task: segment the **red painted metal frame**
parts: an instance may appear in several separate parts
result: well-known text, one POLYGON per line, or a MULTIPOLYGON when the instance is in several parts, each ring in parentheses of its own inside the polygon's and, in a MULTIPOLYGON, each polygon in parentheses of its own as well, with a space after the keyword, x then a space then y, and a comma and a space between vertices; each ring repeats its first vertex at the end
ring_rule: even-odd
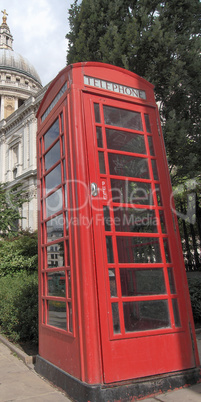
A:
MULTIPOLYGON (((163 245, 163 239, 168 237, 160 231, 150 235, 154 238, 159 238, 163 264, 154 264, 155 267, 163 266, 166 280, 167 294, 163 296, 135 297, 135 301, 142 300, 151 300, 164 299, 168 300, 171 319, 172 324, 172 328, 168 328, 141 332, 139 331, 131 334, 123 333, 111 336, 112 328, 112 323, 110 322, 110 331, 108 332, 107 324, 108 308, 111 316, 109 297, 109 284, 102 267, 115 267, 115 263, 108 264, 106 250, 101 250, 100 245, 105 245, 103 227, 94 225, 96 249, 96 258, 99 293, 100 317, 101 321, 102 347, 104 371, 104 378, 105 382, 111 382, 125 380, 131 378, 134 374, 135 378, 150 375, 174 371, 195 366, 195 362, 194 357, 192 352, 191 335, 188 328, 190 320, 190 315, 187 319, 187 311, 183 308, 185 301, 184 290, 179 292, 179 283, 181 282, 182 268, 178 254, 178 249, 175 250, 176 235, 173 226, 173 222, 169 202, 171 193, 169 192, 165 195, 168 177, 166 176, 164 166, 164 161, 161 157, 160 139, 158 133, 155 116, 153 115, 152 120, 155 143, 156 154, 158 158, 159 176, 164 202, 165 212, 167 212, 166 220, 169 233, 169 240, 171 240, 171 251, 174 256, 172 261, 175 263, 177 272, 177 283, 180 302, 180 309, 182 320, 182 327, 175 328, 174 323, 174 319, 171 300, 178 295, 171 295, 168 281, 167 266, 173 266, 173 264, 166 264, 165 255, 163 245), (102 290, 107 287, 105 292, 102 290), (171 350, 171 354, 167 351, 171 350), (160 359, 156 358, 160 355, 160 359)), ((88 151, 91 176, 91 181, 96 182, 100 185, 98 170, 98 161, 97 156, 93 158, 94 152, 94 144, 90 138, 90 134, 93 129, 88 120, 86 130, 88 137, 88 151)), ((90 95, 85 95, 83 102, 86 108, 85 115, 88 116, 92 114, 91 101, 97 102, 102 100, 90 95)), ((107 99, 102 99, 105 105, 110 105, 130 109, 138 110, 138 105, 135 106, 107 99)), ((119 264, 120 267, 145 267, 152 264, 119 264)), ((114 261, 118 261, 117 251, 114 240, 114 229, 111 237, 113 237, 114 261)), ((101 199, 93 199, 94 209, 100 210, 101 199)), ((117 285, 118 291, 120 294, 120 283, 118 275, 117 277, 117 285)), ((123 323, 123 312, 120 308, 120 322, 123 323)), ((133 236, 133 234, 120 232, 121 236, 133 236)), ((150 169, 151 182, 159 182, 154 179, 150 169)), ((141 232, 140 237, 147 237, 149 234, 141 232)), ((105 158, 106 172, 110 171, 107 165, 107 158, 105 158)), ((99 177, 107 179, 107 173, 99 177)), ((129 298, 123 298, 124 301, 132 300, 129 298)), ((118 175, 114 177, 118 180, 118 175)), ((119 301, 118 298, 113 301, 119 301)))
MULTIPOLYGON (((194 327, 176 216, 173 217, 170 205, 171 186, 166 159, 163 139, 159 121, 159 116, 154 97, 153 86, 135 74, 113 66, 91 62, 75 64, 62 70, 51 84, 45 95, 38 112, 38 179, 40 183, 38 196, 39 214, 39 355, 84 382, 91 384, 108 383, 175 371, 199 366, 194 327), (101 222, 95 225, 97 212, 108 202, 100 197, 90 197, 90 182, 98 183, 98 187, 102 189, 102 179, 108 184, 104 191, 110 194, 110 181, 108 161, 105 157, 106 174, 99 174, 98 150, 105 153, 120 153, 107 148, 105 138, 103 148, 97 148, 95 130, 95 125, 105 127, 103 120, 103 111, 101 106, 101 123, 95 123, 93 107, 94 102, 141 112, 143 121, 143 133, 147 151, 146 155, 134 154, 142 158, 148 158, 150 179, 135 179, 135 181, 151 183, 152 189, 155 183, 160 183, 163 201, 163 205, 156 207, 156 194, 153 193, 155 204, 142 207, 155 210, 159 219, 159 210, 165 210, 167 233, 162 232, 159 224, 157 233, 141 233, 140 237, 150 237, 159 239, 163 263, 153 264, 153 268, 164 268, 165 279, 167 294, 158 296, 142 296, 122 298, 119 267, 147 267, 147 264, 119 264, 115 236, 134 236, 126 232, 117 232, 112 224, 112 232, 106 232, 101 222), (44 181, 41 171, 42 150, 39 141, 62 111, 64 120, 65 156, 61 157, 60 162, 65 159, 67 183, 62 182, 64 198, 64 183, 68 187, 68 209, 64 206, 62 213, 68 213, 69 225, 69 237, 66 235, 64 240, 69 240, 70 252, 70 266, 54 269, 57 271, 65 269, 67 282, 67 271, 71 269, 72 279, 73 333, 49 325, 42 318, 43 302, 50 299, 60 301, 64 299, 43 295, 42 277, 48 270, 43 265, 42 250, 45 246, 42 232, 45 219, 42 213, 41 205, 44 201, 43 191, 44 181), (131 333, 125 332, 122 301, 155 300, 168 300, 171 323, 171 328, 135 332, 131 333), (146 100, 137 98, 84 84, 84 75, 146 91, 146 100), (113 334, 111 302, 119 302, 121 334, 113 334), (114 268, 117 275, 117 297, 112 300, 110 296, 109 278, 106 274, 109 267, 114 268), (105 241, 105 235, 113 238, 114 263, 108 265, 105 241), (175 327, 172 301, 175 297, 179 300, 181 327, 175 327), (167 270, 168 266, 174 268, 177 293, 171 294, 167 270), (169 238, 172 263, 166 263, 163 239, 169 238), (152 120, 152 134, 145 131, 144 113, 149 113, 152 120), (157 160, 159 180, 154 179, 150 160, 157 160), (153 137, 155 152, 155 157, 149 154, 148 137, 153 137), (59 94, 62 87, 67 83, 65 93, 59 94), (93 224, 87 225, 83 223, 83 217, 93 224), (48 109, 51 103, 56 99, 52 109, 48 109), (47 110, 47 118, 40 119, 47 110)), ((115 175, 115 179, 123 179, 115 175)), ((72 301, 66 297, 66 302, 72 301)), ((128 203, 121 205, 127 207, 128 203)), ((127 154, 121 150, 121 154, 127 154)))
MULTIPOLYGON (((66 244, 71 236, 71 226, 69 229, 69 234, 66 233, 66 225, 64 225, 64 237, 47 243, 46 236, 45 223, 50 219, 43 215, 44 207, 40 205, 45 204, 46 194, 44 194, 45 188, 45 182, 44 175, 47 173, 43 166, 43 175, 40 177, 41 167, 41 160, 44 160, 44 150, 39 149, 39 154, 42 158, 39 159, 38 171, 40 183, 40 189, 38 193, 39 207, 39 217, 41 224, 39 228, 39 240, 42 247, 39 247, 40 275, 39 302, 40 303, 39 316, 40 321, 39 334, 40 341, 39 350, 44 357, 48 357, 48 360, 54 363, 55 359, 62 360, 63 369, 69 368, 68 361, 70 360, 72 363, 69 371, 78 378, 80 375, 80 368, 78 363, 79 359, 79 345, 76 337, 77 315, 73 314, 73 333, 68 326, 67 331, 62 329, 47 325, 47 302, 55 299, 59 302, 65 302, 67 307, 67 325, 69 322, 68 302, 73 303, 73 312, 77 309, 76 305, 74 304, 75 298, 71 299, 66 291, 66 299, 59 297, 56 298, 47 294, 47 281, 46 276, 50 271, 51 273, 65 270, 65 278, 67 284, 67 275, 70 269, 71 268, 71 272, 72 288, 74 288, 74 282, 73 269, 68 265, 68 260, 66 244), (45 258, 44 251, 47 245, 51 246, 60 242, 60 239, 64 241, 65 266, 54 268, 47 268, 47 254, 45 258), (66 338, 71 347, 66 349, 66 338), (45 317, 43 317, 43 302, 45 306, 45 317), (45 288, 45 294, 44 296, 42 289, 45 288), (67 350, 65 356, 63 350, 67 350), (45 284, 42 283, 45 278, 45 284)), ((42 138, 49 128, 60 115, 62 112, 63 116, 64 133, 61 129, 61 120, 60 123, 60 138, 59 136, 60 146, 62 145, 61 136, 64 135, 64 150, 63 155, 59 161, 60 162, 65 160, 65 167, 68 161, 68 157, 69 153, 67 141, 67 121, 68 115, 67 110, 66 93, 54 113, 50 115, 50 119, 44 125, 40 138, 42 138)), ((65 201, 65 186, 68 186, 69 179, 68 170, 66 168, 66 176, 67 180, 64 181, 64 171, 62 171, 62 183, 55 188, 62 188, 63 208, 54 215, 50 218, 63 214, 63 218, 67 213, 69 219, 69 215, 65 201)), ((72 247, 69 246, 70 261, 72 261, 72 247)), ((69 206, 69 191, 67 191, 68 203, 69 206)), ((52 169, 59 163, 57 162, 50 168, 52 169)), ((58 139, 51 144, 51 148, 58 139)), ((47 197, 52 193, 48 192, 47 197)))
MULTIPOLYGON (((171 295, 167 271, 167 266, 171 267, 173 263, 166 263, 163 243, 163 239, 168 239, 168 235, 161 232, 161 228, 158 223, 158 233, 142 233, 137 236, 144 237, 150 236, 154 238, 160 239, 161 244, 162 256, 164 263, 152 264, 145 264, 141 263, 135 264, 135 268, 139 267, 141 268, 145 268, 149 265, 155 268, 160 268, 164 267, 164 271, 165 275, 167 292, 163 297, 162 295, 156 296, 146 296, 146 300, 169 300, 169 309, 171 314, 171 318, 172 326, 175 329, 172 307, 171 298, 176 298, 177 294, 171 295)), ((153 184, 154 183, 160 183, 159 180, 154 180, 153 173, 151 167, 151 162, 147 138, 145 137, 146 146, 146 150, 147 150, 145 155, 137 154, 134 155, 143 158, 149 157, 149 163, 150 179, 135 179, 136 182, 141 182, 153 184)), ((125 333, 125 329, 121 330, 121 334, 117 334, 113 335, 113 328, 111 331, 111 321, 110 323, 111 339, 118 339, 133 337, 139 337, 140 335, 144 336, 144 331, 140 334, 139 330, 137 333, 125 333)), ((164 207, 156 207, 157 203, 156 198, 156 194, 153 190, 154 205, 133 205, 134 208, 144 209, 145 208, 156 211, 156 217, 158 218, 158 222, 160 221, 159 214, 158 215, 159 210, 164 210, 164 207)), ((170 332, 173 331, 166 328, 161 330, 157 329, 156 331, 146 331, 146 335, 153 335, 155 332, 158 333, 170 332)), ((117 272, 117 282, 118 294, 121 294, 120 287, 121 287, 120 282, 119 275, 117 272)), ((128 207, 132 205, 124 203, 119 204, 112 202, 113 206, 128 207)), ((117 233, 123 237, 131 237, 133 234, 126 232, 117 233)), ((101 174, 101 177, 108 181, 107 187, 109 187, 109 179, 107 174, 101 174)), ((118 261, 118 257, 117 250, 116 246, 114 245, 115 260, 118 261)), ((121 308, 120 313, 120 321, 123 322, 123 312, 121 308)), ((122 263, 123 267, 131 268, 131 264, 122 263)), ((115 224, 111 224, 112 228, 113 236, 116 232, 114 225, 115 224)), ((106 158, 106 169, 109 173, 109 169, 107 157, 106 158)), ((107 293, 110 294, 109 287, 109 283, 106 279, 107 285, 107 293)), ((104 139, 105 145, 101 150, 107 151, 106 142, 104 139)), ((111 178, 120 179, 123 177, 114 176, 110 175, 111 178)), ((116 265, 117 268, 119 263, 111 263, 111 268, 116 265)), ((135 301, 142 300, 142 297, 135 297, 135 301)), ((124 301, 131 301, 130 297, 124 298, 124 301)), ((111 155, 111 153, 117 153, 117 151, 109 150, 108 151, 111 155)), ((98 165, 98 161, 96 157, 96 161, 97 171, 99 170, 98 165)), ((118 150, 118 153, 122 154, 129 154, 118 150)), ((112 302, 117 302, 118 298, 113 298, 112 302)), ((105 258, 104 265, 109 266, 105 258)), ((156 160, 156 157, 152 157, 152 160, 156 160)), ((109 235, 109 233, 105 231, 105 235, 109 235)), ((138 110, 137 105, 134 111, 138 110)), ((116 127, 109 126, 111 129, 116 127)), ((91 114, 93 115, 92 109, 91 107, 91 114)), ((115 105, 114 101, 111 105, 115 105)), ((105 200, 105 206, 107 203, 105 200)), ((124 129, 125 133, 127 131, 124 129)), ((93 100, 96 101, 96 98, 93 100)), ((129 155, 132 155, 130 152, 129 155)), ((144 125, 145 128, 145 122, 144 125)))

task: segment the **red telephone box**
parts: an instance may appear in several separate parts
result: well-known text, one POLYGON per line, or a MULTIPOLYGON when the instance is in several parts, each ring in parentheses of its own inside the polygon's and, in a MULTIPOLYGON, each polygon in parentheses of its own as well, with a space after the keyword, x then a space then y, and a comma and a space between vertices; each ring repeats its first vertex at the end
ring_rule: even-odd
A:
POLYGON ((38 135, 39 227, 39 353, 35 369, 66 390, 75 401, 109 401, 132 400, 159 390, 196 382, 199 376, 199 364, 194 327, 177 222, 172 206, 172 193, 159 118, 152 85, 133 73, 107 64, 87 62, 69 66, 62 70, 51 84, 44 97, 38 113, 38 135))

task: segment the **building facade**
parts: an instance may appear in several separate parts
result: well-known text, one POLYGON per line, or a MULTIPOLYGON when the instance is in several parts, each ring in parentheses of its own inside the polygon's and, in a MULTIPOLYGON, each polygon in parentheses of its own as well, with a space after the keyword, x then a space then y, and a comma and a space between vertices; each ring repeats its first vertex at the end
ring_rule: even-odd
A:
POLYGON ((0 162, 0 183, 7 183, 10 189, 15 183, 21 183, 24 189, 29 195, 30 201, 23 206, 22 215, 24 219, 22 221, 22 228, 26 229, 37 230, 37 190, 36 159, 36 142, 37 122, 36 115, 38 108, 46 90, 42 85, 40 78, 34 67, 22 56, 13 50, 13 37, 7 24, 7 15, 4 9, 3 16, 3 20, 0 26, 0 162))

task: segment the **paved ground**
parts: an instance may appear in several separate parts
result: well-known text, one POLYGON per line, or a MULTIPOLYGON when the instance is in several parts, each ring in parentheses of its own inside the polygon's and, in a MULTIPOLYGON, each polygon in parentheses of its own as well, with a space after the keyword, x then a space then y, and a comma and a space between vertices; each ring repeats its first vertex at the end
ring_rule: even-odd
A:
POLYGON ((29 367, 20 359, 6 346, 0 342, 0 402, 16 402, 14 401, 23 402, 66 402, 71 401, 65 395, 54 387, 49 383, 39 376, 37 374, 32 367, 29 367))
MULTIPOLYGON (((25 364, 17 355, 14 349, 10 351, 9 344, 3 344, 0 338, 0 402, 70 402, 70 399, 62 392, 53 386, 48 382, 39 376, 34 370, 34 366, 29 363, 25 364)), ((144 399, 144 402, 201 402, 201 383, 188 388, 174 391, 158 395, 152 398, 148 398, 144 399)), ((201 333, 197 335, 197 341, 200 358, 201 361, 201 333)), ((81 400, 76 402, 82 402, 81 400)), ((21 357, 24 358, 23 354, 21 357)))
POLYGON ((147 398, 142 402, 201 402, 201 384, 199 384, 189 388, 176 391, 172 391, 168 393, 161 395, 159 395, 154 398, 147 398))

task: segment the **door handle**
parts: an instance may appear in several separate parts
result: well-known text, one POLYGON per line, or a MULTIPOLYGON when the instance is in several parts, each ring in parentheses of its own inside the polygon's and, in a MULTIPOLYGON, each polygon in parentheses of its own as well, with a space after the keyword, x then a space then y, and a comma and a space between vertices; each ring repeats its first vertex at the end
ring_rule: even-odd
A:
POLYGON ((91 196, 96 197, 98 194, 98 188, 97 184, 93 182, 92 184, 91 182, 91 196))

